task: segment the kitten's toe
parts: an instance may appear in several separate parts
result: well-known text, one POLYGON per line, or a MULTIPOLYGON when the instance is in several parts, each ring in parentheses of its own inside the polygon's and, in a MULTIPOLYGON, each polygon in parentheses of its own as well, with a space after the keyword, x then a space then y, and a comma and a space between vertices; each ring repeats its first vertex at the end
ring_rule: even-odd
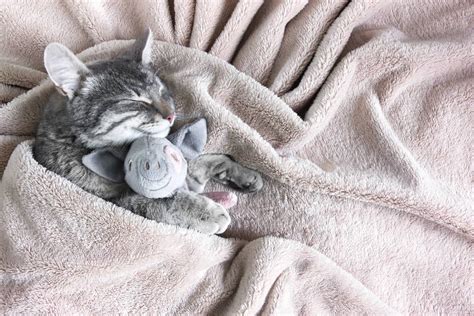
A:
POLYGON ((249 193, 256 192, 262 189, 263 185, 263 181, 261 175, 256 172, 252 170, 248 169, 245 174, 242 174, 238 177, 233 178, 228 180, 229 185, 233 188, 240 191, 245 193, 249 193))
POLYGON ((243 190, 246 192, 255 192, 261 190, 263 186, 263 181, 261 175, 257 173, 255 173, 254 178, 250 181, 243 184, 243 190))
POLYGON ((212 201, 204 208, 196 211, 196 218, 190 226, 193 229, 205 234, 219 234, 224 232, 228 227, 231 221, 230 216, 226 209, 219 204, 212 201))
POLYGON ((226 210, 226 212, 219 215, 218 216, 216 219, 219 227, 218 231, 215 233, 219 234, 222 233, 227 229, 230 224, 231 220, 229 215, 226 210))
POLYGON ((216 203, 215 203, 214 207, 210 208, 210 213, 211 213, 207 221, 211 223, 217 224, 217 231, 212 233, 215 234, 219 234, 224 232, 230 224, 231 220, 230 216, 226 209, 220 205, 216 203))
POLYGON ((219 225, 215 223, 206 222, 202 222, 200 223, 195 224, 197 225, 192 225, 189 227, 187 228, 190 228, 204 234, 208 235, 212 235, 217 234, 220 229, 219 225))

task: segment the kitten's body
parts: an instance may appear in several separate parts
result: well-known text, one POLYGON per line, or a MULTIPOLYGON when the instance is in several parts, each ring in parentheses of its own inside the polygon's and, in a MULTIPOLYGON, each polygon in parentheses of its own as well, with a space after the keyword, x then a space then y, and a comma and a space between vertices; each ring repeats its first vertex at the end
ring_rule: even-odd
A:
MULTIPOLYGON (((35 159, 48 169, 68 179, 88 192, 115 203, 145 217, 170 224, 192 228, 205 233, 222 233, 231 221, 226 210, 220 205, 202 195, 192 192, 178 192, 172 198, 158 199, 149 199, 134 193, 125 185, 112 182, 92 172, 82 164, 82 157, 97 148, 127 144, 142 136, 152 133, 159 134, 163 137, 167 135, 174 120, 174 103, 167 89, 155 74, 149 63, 151 36, 147 36, 145 41, 139 40, 131 52, 131 57, 85 66, 65 48, 56 44, 45 52, 45 62, 49 75, 58 88, 65 96, 55 93, 45 108, 38 130, 34 150, 35 159)), ((197 192, 202 192, 207 181, 212 178, 223 183, 228 183, 243 191, 254 191, 260 189, 262 185, 261 177, 255 172, 242 166, 223 155, 203 155, 189 162, 188 183, 192 184, 197 192)))

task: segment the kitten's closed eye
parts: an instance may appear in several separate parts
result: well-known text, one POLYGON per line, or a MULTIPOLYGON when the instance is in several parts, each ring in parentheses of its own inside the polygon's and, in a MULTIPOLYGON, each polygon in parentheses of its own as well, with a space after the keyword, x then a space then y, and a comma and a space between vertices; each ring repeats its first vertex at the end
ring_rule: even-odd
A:
POLYGON ((126 99, 141 103, 149 107, 153 107, 155 109, 160 113, 160 117, 157 117, 157 120, 164 118, 172 125, 176 117, 174 110, 174 102, 169 92, 166 89, 161 96, 159 101, 154 102, 151 98, 144 96, 138 94, 137 92, 133 91, 133 95, 130 99, 126 99), (160 108, 165 108, 165 110, 160 111, 160 108))
POLYGON ((150 99, 146 97, 142 96, 135 96, 130 99, 134 101, 143 103, 147 105, 152 105, 153 103, 154 102, 150 99))

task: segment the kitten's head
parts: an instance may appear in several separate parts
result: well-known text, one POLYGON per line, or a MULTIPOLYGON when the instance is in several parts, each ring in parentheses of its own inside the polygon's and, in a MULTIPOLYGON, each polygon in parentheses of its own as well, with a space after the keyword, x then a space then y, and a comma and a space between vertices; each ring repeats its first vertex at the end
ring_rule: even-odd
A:
POLYGON ((45 66, 49 76, 56 86, 59 92, 67 97, 67 110, 72 129, 85 147, 96 148, 121 145, 132 142, 139 137, 152 134, 159 137, 166 137, 175 118, 175 106, 172 98, 167 88, 156 74, 151 65, 152 33, 148 31, 145 37, 137 40, 131 49, 122 56, 114 60, 99 62, 87 66, 78 59, 69 49, 58 43, 53 43, 47 46, 44 55, 45 66))

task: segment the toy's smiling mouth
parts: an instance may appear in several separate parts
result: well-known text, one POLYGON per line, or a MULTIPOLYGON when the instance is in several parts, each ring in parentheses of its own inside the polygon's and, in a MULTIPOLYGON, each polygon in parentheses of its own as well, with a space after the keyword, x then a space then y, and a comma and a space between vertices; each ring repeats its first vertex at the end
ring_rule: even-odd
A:
MULTIPOLYGON (((169 176, 169 167, 161 160, 159 160, 159 164, 161 167, 159 171, 158 175, 154 175, 149 173, 150 172, 140 172, 143 170, 138 170, 136 171, 139 176, 146 181, 150 183, 154 183, 162 181, 168 176, 169 176), (158 176, 161 178, 156 178, 156 176, 158 176)), ((171 181, 171 177, 168 181, 168 182, 171 181)), ((153 166, 154 163, 149 164, 153 166)))
POLYGON ((165 187, 168 186, 171 181, 171 177, 169 177, 168 181, 164 185, 159 188, 155 189, 151 190, 153 189, 149 189, 149 191, 154 192, 161 190, 165 187))

